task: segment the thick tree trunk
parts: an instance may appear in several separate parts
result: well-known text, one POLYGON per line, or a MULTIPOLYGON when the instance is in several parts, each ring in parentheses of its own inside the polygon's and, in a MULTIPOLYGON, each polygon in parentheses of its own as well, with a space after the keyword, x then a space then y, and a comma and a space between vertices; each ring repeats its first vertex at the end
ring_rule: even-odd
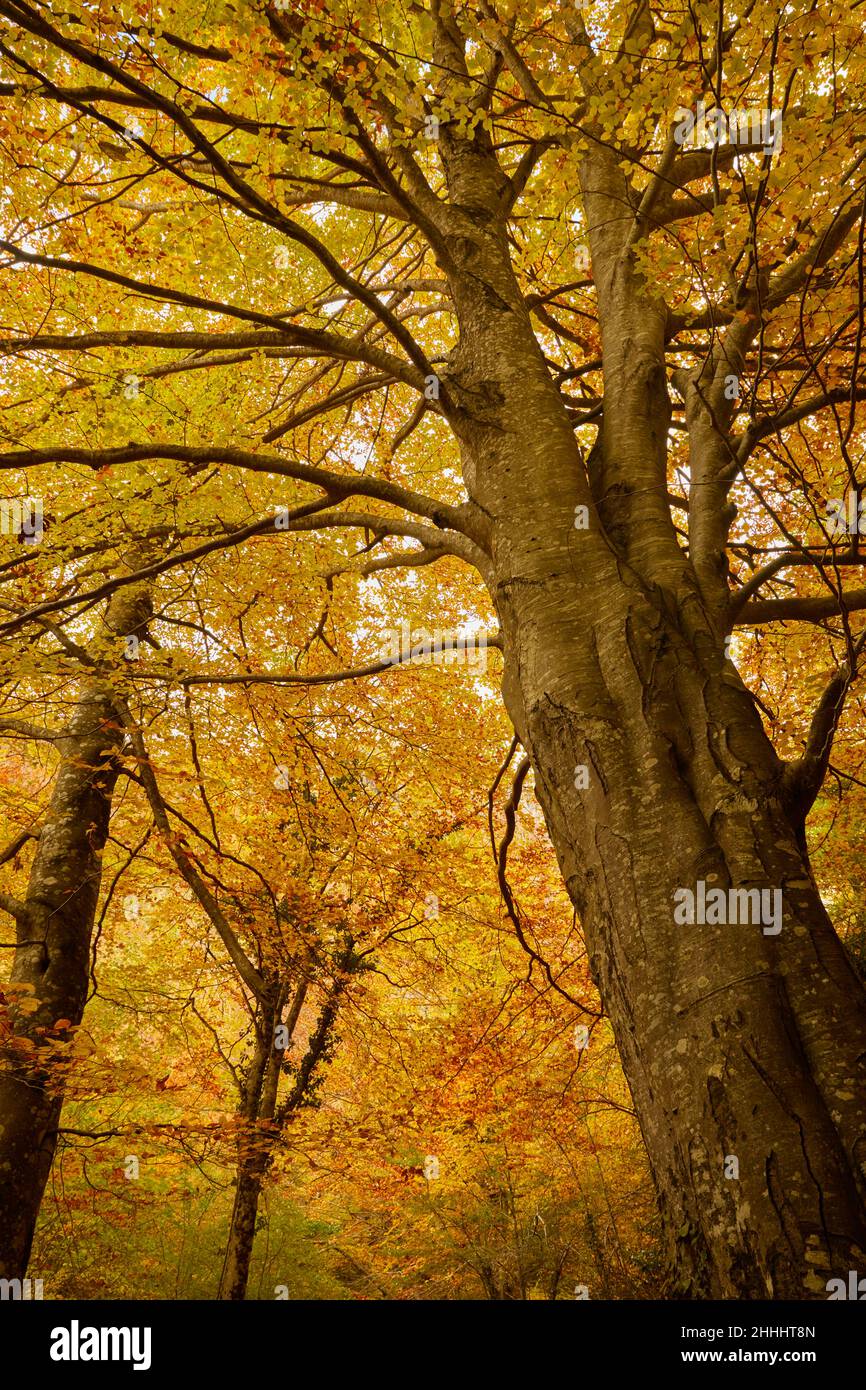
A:
POLYGON ((723 649, 727 587, 722 561, 707 560, 702 577, 675 538, 665 501, 668 406, 664 352, 664 314, 637 281, 621 228, 631 217, 616 171, 597 163, 587 174, 585 192, 603 337, 606 390, 602 436, 585 464, 510 270, 505 236, 469 203, 492 205, 471 147, 448 149, 443 154, 464 217, 449 245, 465 270, 451 275, 462 332, 447 375, 469 494, 489 526, 490 570, 485 576, 500 618, 505 652, 504 698, 535 771, 536 789, 568 888, 583 922, 593 974, 611 1019, 655 1176, 677 1291, 688 1297, 826 1298, 826 1280, 866 1263, 866 1085, 866 996, 826 915, 807 860, 802 818, 754 705, 723 649), (698 891, 699 880, 711 887, 782 891, 783 923, 778 935, 765 934, 761 921, 727 925, 677 924, 677 890, 698 891))
MULTIPOLYGON (((532 439, 516 420, 496 442, 500 479, 507 477, 516 501, 495 503, 493 591, 506 643, 505 699, 535 771, 537 792, 570 894, 582 917, 595 981, 611 1018, 654 1173, 679 1290, 689 1297, 826 1297, 826 1279, 865 1265, 864 1160, 866 1156, 866 996, 828 920, 808 864, 802 832, 786 796, 784 771, 763 731, 754 703, 709 630, 698 630, 687 575, 674 575, 676 590, 640 583, 611 549, 599 555, 598 532, 574 530, 577 459, 542 398, 532 439), (761 921, 727 925, 677 924, 676 893, 714 887, 782 890, 783 924, 777 935, 765 934, 761 921)), ((524 351, 518 400, 524 409, 531 375, 524 351)), ((487 439, 487 471, 495 440, 487 439)))
MULTIPOLYGON (((598 555, 597 536, 573 529, 577 468, 558 459, 552 410, 532 441, 515 425, 509 452, 521 479, 519 507, 497 506, 494 593, 506 642, 505 699, 535 771, 537 792, 570 894, 582 917, 595 981, 611 1019, 654 1172, 679 1289, 690 1297, 826 1297, 826 1279, 863 1266, 866 1243, 863 1160, 866 1155, 866 995, 831 927, 810 871, 801 831, 786 801, 783 769, 765 736, 753 701, 711 637, 688 631, 688 611, 695 598, 684 581, 676 593, 637 583, 626 565, 598 555), (677 889, 697 892, 700 879, 709 887, 782 890, 784 923, 778 935, 765 934, 762 924, 680 925, 675 919, 677 889)), ((499 437, 500 474, 512 466, 499 437)), ((527 370, 519 387, 525 405, 527 370)))
POLYGON ((598 637, 609 662, 607 711, 588 712, 551 687, 550 677, 524 710, 521 727, 535 764, 538 793, 570 892, 582 916, 594 978, 610 1014, 660 1195, 663 1220, 681 1291, 689 1296, 826 1297, 827 1278, 863 1266, 866 1238, 863 1198, 864 1114, 863 1057, 866 1052, 866 997, 827 919, 797 835, 788 819, 749 697, 683 677, 681 653, 677 670, 645 665, 624 624, 598 637), (762 923, 683 924, 674 919, 675 893, 701 880, 709 887, 782 888, 783 914, 779 935, 765 935, 762 923), (681 734, 663 728, 671 701, 658 684, 680 695, 681 734), (574 768, 589 768, 589 789, 575 791, 574 768))
MULTIPOLYGON (((59 746, 62 759, 31 869, 26 897, 17 914, 17 945, 11 972, 8 1014, 9 1031, 0 1050, 0 1277, 21 1278, 26 1270, 39 1209, 54 1156, 65 1085, 65 1069, 48 1046, 52 1041, 71 1042, 83 1015, 89 982, 91 940, 101 881, 101 855, 106 840, 123 736, 113 712, 111 692, 99 676, 88 680, 59 746)), ((142 585, 119 589, 109 606, 105 621, 110 633, 123 637, 142 630, 150 608, 142 585)))

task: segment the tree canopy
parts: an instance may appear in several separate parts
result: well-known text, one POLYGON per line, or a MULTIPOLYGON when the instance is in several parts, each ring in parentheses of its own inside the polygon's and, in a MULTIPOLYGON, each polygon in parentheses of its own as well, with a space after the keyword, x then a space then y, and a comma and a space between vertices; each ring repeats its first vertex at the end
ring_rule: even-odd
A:
POLYGON ((857 836, 864 777, 862 521, 866 68, 862 14, 841 0, 679 4, 323 0, 0 3, 0 338, 2 846, 0 1163, 17 1216, 0 1227, 0 1274, 42 1270, 59 1296, 401 1298, 819 1297, 864 1245, 864 917, 857 836), (698 884, 782 895, 777 942, 761 920, 676 921, 671 899, 698 884))

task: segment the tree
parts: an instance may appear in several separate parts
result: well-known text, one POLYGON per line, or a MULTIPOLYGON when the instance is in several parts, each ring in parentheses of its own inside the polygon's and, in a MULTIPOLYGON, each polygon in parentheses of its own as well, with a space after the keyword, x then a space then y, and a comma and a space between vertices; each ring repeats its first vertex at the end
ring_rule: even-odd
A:
MULTIPOLYGON (((252 1052, 237 1081, 239 1096, 235 1194, 218 1293, 220 1299, 239 1301, 246 1297, 261 1189, 282 1131, 299 1108, 308 1103, 319 1080, 316 1074, 334 1047, 333 1034, 342 996, 352 972, 362 965, 350 933, 344 928, 331 968, 334 977, 326 991, 319 1016, 286 1093, 280 1098, 280 1082, 309 987, 323 967, 315 952, 286 949, 279 924, 293 925, 287 903, 279 904, 267 879, 253 867, 263 889, 265 914, 271 908, 278 927, 257 941, 254 926, 247 917, 246 928, 256 942, 257 962, 246 952, 224 910, 195 863, 195 858, 174 833, 141 733, 127 708, 118 700, 114 706, 120 727, 127 730, 129 741, 138 758, 140 775, 155 822, 169 848, 176 866, 218 935, 247 993, 253 1036, 252 1052)), ((297 924, 297 938, 303 943, 303 924, 297 924)))
POLYGON ((88 671, 66 727, 54 730, 13 719, 0 722, 0 728, 56 745, 61 758, 44 822, 37 830, 26 830, 4 851, 3 863, 31 839, 37 843, 24 898, 2 894, 0 906, 16 920, 16 942, 8 985, 8 1020, 4 1019, 0 1102, 0 1274, 19 1279, 26 1270, 39 1208, 54 1156, 63 1101, 69 1049, 83 1017, 91 972, 91 944, 102 879, 102 852, 107 838, 114 790, 122 762, 123 731, 115 713, 111 669, 145 630, 151 610, 147 584, 135 583, 143 557, 133 551, 129 584, 117 589, 105 609, 104 628, 88 651, 72 648, 88 671))
MULTIPOLYGON (((627 1075, 656 1182, 676 1289, 690 1296, 825 1297, 826 1280, 865 1258, 866 994, 824 907, 809 861, 805 832, 861 652, 858 452, 861 435, 864 212, 861 21, 840 4, 661 7, 601 5, 586 22, 579 8, 520 3, 395 8, 269 4, 240 16, 226 3, 192 19, 164 4, 148 29, 136 13, 81 9, 53 20, 27 2, 0 0, 8 26, 5 152, 15 180, 6 222, 7 281, 28 286, 3 343, 32 399, 56 403, 1 460, 39 480, 57 467, 123 474, 143 463, 250 485, 250 521, 158 562, 163 574, 260 535, 334 537, 329 581, 460 561, 476 574, 476 613, 496 612, 505 704, 526 757, 627 1075), (782 756, 730 654, 733 632, 789 621, 821 625, 832 667, 793 757, 782 756), (128 374, 151 393, 138 411, 102 412, 94 381, 128 374), (53 392, 50 377, 72 361, 76 377, 53 392), (41 162, 26 185, 21 177, 37 137, 41 162), (350 554, 341 532, 365 538, 350 554)), ((230 669, 193 677, 215 683, 358 679, 394 664, 390 657, 331 672, 230 669)), ((79 587, 15 612, 16 631, 94 601, 101 589, 79 587)))

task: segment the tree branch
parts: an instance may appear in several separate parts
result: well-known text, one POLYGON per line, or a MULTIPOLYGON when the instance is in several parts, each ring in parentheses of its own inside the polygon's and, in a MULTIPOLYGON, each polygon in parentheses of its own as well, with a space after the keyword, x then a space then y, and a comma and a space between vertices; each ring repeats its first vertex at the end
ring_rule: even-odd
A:
POLYGON ((843 612, 861 611, 866 608, 866 588, 859 588, 842 595, 814 596, 752 600, 743 606, 735 620, 734 627, 756 626, 777 621, 792 621, 819 622, 843 612))
POLYGON ((258 1000, 267 1000, 270 996, 269 985, 246 954, 222 910, 188 856, 179 845, 178 838, 172 832, 168 816, 139 726, 133 718, 125 701, 116 696, 114 703, 120 722, 127 732, 137 759, 140 778, 145 790, 154 820, 175 863, 214 926, 241 978, 258 1000))
POLYGON ((856 675, 858 658, 866 641, 865 631, 853 646, 850 663, 846 661, 830 679, 813 714, 804 752, 801 758, 787 767, 783 777, 783 789, 789 808, 802 823, 815 800, 822 786, 848 690, 856 675))

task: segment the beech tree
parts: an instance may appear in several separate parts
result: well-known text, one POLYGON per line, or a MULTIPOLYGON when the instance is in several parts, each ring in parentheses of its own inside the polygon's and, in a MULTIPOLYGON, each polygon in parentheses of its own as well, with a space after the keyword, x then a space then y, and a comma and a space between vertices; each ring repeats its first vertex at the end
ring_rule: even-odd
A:
MULTIPOLYGON (((362 965, 347 932, 329 967, 334 978, 327 984, 317 1020, 288 1084, 280 1095, 280 1084, 308 990, 328 968, 320 954, 309 947, 292 951, 274 929, 257 942, 256 961, 246 952, 217 897, 211 891, 189 852, 173 833, 169 814, 140 731, 127 708, 115 701, 119 726, 127 730, 156 827, 160 830, 179 871, 217 933, 247 993, 253 1037, 251 1054, 240 1075, 235 1076, 238 1093, 238 1127, 235 1193, 218 1293, 220 1299, 239 1301, 246 1297, 260 1195, 279 1137, 299 1108, 308 1103, 320 1079, 317 1075, 334 1046, 334 1026, 350 974, 362 965)), ((291 924, 291 911, 259 872, 266 911, 269 907, 278 923, 291 924)), ((315 925, 320 932, 324 927, 321 910, 315 925)))
MULTIPOLYGON (((27 431, 7 425, 2 467, 26 472, 31 493, 68 469, 133 478, 143 466, 248 492, 247 524, 208 523, 211 538, 158 561, 164 573, 265 536, 287 546, 330 540, 328 585, 457 561, 474 574, 477 621, 496 620, 503 698, 533 780, 630 1086, 656 1184, 675 1291, 689 1297, 826 1297, 826 1283, 866 1259, 864 1175, 866 995, 824 905, 809 862, 805 823, 824 781, 863 643, 859 493, 866 206, 862 18, 837 1, 680 5, 503 3, 206 5, 79 6, 63 9, 2 0, 5 350, 27 431), (818 627, 827 677, 792 751, 736 668, 738 634, 793 621, 818 627), (132 383, 134 399, 106 404, 106 382, 132 383), (782 894, 779 928, 757 906, 782 894), (686 893, 707 910, 677 913, 686 893)), ((392 665, 375 643, 369 661, 306 675, 255 665, 159 677, 171 684, 363 679, 392 665)), ((42 598, 18 595, 14 631, 84 612, 103 590, 57 580, 42 598)))
POLYGON ((0 1070, 0 1270, 5 1277, 21 1278, 27 1266, 37 1215, 54 1156, 64 1095, 64 1047, 68 1048, 83 1017, 90 980, 92 938, 102 879, 102 853, 108 833, 113 796, 120 769, 125 735, 115 711, 110 668, 123 658, 128 637, 138 642, 151 612, 148 585, 134 582, 143 556, 133 552, 129 585, 118 587, 105 609, 103 625, 89 651, 77 650, 88 670, 65 729, 38 727, 16 718, 0 720, 0 730, 55 744, 61 756, 43 825, 23 833, 3 852, 4 863, 31 839, 37 843, 24 899, 3 892, 0 907, 15 920, 16 944, 6 992, 8 1003, 8 1033, 4 1027, 2 1066, 0 1070))

